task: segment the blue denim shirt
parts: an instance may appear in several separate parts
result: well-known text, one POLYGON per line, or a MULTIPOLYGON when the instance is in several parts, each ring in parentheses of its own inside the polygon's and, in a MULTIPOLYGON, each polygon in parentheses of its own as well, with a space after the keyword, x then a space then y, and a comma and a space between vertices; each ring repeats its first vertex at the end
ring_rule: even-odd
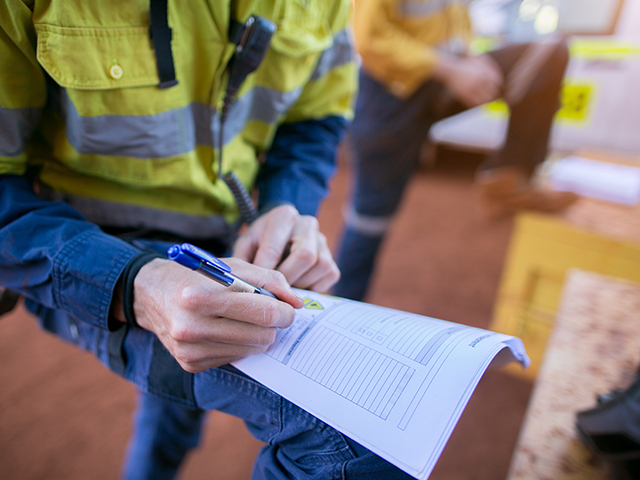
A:
MULTIPOLYGON (((84 220, 80 214, 65 203, 43 200, 35 193, 31 184, 25 177, 3 174, 0 178, 0 285, 23 295, 26 299, 49 308, 65 311, 76 319, 103 329, 108 329, 109 311, 115 286, 123 270, 131 258, 141 251, 135 246, 103 232, 99 227, 84 220)), ((329 117, 324 119, 282 125, 277 133, 258 182, 260 194, 260 207, 291 203, 303 214, 315 215, 321 200, 326 195, 328 182, 335 170, 335 155, 338 143, 346 126, 346 120, 339 117, 329 117)))

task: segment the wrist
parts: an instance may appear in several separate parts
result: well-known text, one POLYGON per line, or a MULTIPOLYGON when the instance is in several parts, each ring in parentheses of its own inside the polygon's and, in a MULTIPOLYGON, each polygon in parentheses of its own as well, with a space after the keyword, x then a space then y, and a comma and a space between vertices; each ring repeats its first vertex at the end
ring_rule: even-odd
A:
POLYGON ((153 260, 159 258, 166 258, 158 252, 154 251, 144 251, 132 258, 129 263, 125 268, 119 282, 122 285, 121 290, 121 299, 122 317, 126 323, 136 323, 133 305, 134 305, 134 281, 139 271, 147 264, 153 260))

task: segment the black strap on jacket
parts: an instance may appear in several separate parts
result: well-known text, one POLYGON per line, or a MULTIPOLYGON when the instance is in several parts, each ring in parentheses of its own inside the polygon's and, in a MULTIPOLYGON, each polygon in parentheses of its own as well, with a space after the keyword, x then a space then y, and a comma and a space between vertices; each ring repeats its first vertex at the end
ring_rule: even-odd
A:
POLYGON ((238 45, 242 39, 242 35, 243 36, 246 29, 246 25, 237 21, 233 19, 230 19, 229 29, 228 36, 228 40, 232 43, 238 45))
POLYGON ((168 88, 177 85, 173 57, 171 47, 172 32, 168 25, 168 13, 167 0, 151 0, 150 5, 150 21, 151 19, 150 34, 154 48, 160 81, 159 88, 168 88))

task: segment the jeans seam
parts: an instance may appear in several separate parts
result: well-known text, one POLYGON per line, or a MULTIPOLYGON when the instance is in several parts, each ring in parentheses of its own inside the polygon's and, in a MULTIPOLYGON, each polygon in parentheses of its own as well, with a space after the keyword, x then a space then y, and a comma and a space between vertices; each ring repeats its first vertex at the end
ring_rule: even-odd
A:
POLYGON ((284 398, 280 396, 278 400, 278 416, 277 423, 278 421, 277 430, 278 430, 276 434, 270 439, 269 444, 272 444, 272 442, 274 438, 282 433, 284 428, 284 398))

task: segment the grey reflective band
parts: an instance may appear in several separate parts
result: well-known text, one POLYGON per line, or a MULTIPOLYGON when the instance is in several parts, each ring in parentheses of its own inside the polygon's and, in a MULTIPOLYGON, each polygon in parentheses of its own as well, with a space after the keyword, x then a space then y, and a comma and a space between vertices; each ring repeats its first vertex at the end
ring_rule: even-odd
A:
MULTIPOLYGON (((224 128, 224 143, 226 144, 242 131, 248 121, 260 121, 269 124, 276 122, 280 116, 289 110, 298 99, 302 92, 301 88, 295 89, 287 92, 283 92, 259 86, 256 86, 236 101, 231 107, 224 128)), ((217 121, 215 127, 217 131, 217 121)))
POLYGON ((457 35, 453 37, 437 45, 436 44, 436 49, 442 52, 447 52, 453 54, 459 55, 464 54, 467 50, 468 46, 468 42, 465 38, 460 35, 457 35))
MULTIPOLYGON (((141 159, 153 159, 181 155, 193 150, 198 146, 213 146, 213 138, 218 139, 218 119, 215 109, 208 104, 196 102, 186 106, 151 115, 102 115, 90 117, 81 116, 67 95, 63 92, 64 115, 66 119, 66 133, 68 141, 79 153, 112 156, 124 156, 141 159)), ((273 124, 294 105, 302 93, 302 87, 284 92, 257 85, 241 97, 232 105, 225 126, 223 144, 227 144, 243 131, 249 121, 260 121, 267 124, 273 124)), ((354 53, 350 30, 344 29, 336 34, 331 46, 322 53, 315 69, 310 80, 317 80, 335 68, 353 61, 354 53)))
POLYGON ((229 226, 222 215, 199 216, 114 202, 91 198, 54 192, 43 186, 42 193, 45 198, 56 201, 64 201, 80 212, 88 221, 103 226, 124 228, 157 230, 188 238, 198 239, 229 238, 234 228, 229 226))
POLYGON ((68 141, 80 154, 96 154, 108 156, 126 156, 143 159, 158 158, 178 155, 193 150, 195 146, 194 129, 194 121, 190 107, 175 109, 152 115, 103 115, 92 117, 82 117, 65 93, 66 134, 68 141))
POLYGON ((428 16, 444 9, 449 2, 440 0, 434 0, 430 1, 405 1, 400 5, 400 9, 403 16, 415 17, 428 16))
POLYGON ((344 29, 335 35, 332 46, 323 52, 313 73, 310 80, 316 80, 327 74, 331 70, 342 65, 352 62, 354 59, 354 51, 352 39, 352 33, 350 29, 344 29))
MULTIPOLYGON (((104 115, 92 117, 82 117, 66 94, 64 100, 66 123, 66 133, 68 141, 79 153, 115 156, 126 156, 146 160, 180 155, 194 150, 196 146, 213 146, 213 138, 217 139, 218 121, 215 109, 207 104, 195 102, 187 106, 151 115, 104 115)), ((302 92, 300 88, 285 93, 263 87, 255 87, 237 100, 231 107, 228 120, 225 125, 223 143, 227 144, 242 132, 248 122, 256 120, 271 124, 280 118, 298 99, 302 92)))
POLYGON ((388 229, 394 217, 393 216, 379 217, 363 215, 356 212, 352 205, 348 204, 343 209, 343 214, 345 225, 360 234, 372 236, 382 236, 388 229))
POLYGON ((442 11, 451 6, 458 5, 469 5, 470 0, 424 0, 420 1, 404 1, 400 6, 401 15, 412 17, 420 17, 429 16, 440 11, 442 11))
POLYGON ((0 107, 0 156, 13 157, 17 156, 24 152, 27 142, 40 121, 42 110, 41 108, 15 108, 15 109, 0 107))

